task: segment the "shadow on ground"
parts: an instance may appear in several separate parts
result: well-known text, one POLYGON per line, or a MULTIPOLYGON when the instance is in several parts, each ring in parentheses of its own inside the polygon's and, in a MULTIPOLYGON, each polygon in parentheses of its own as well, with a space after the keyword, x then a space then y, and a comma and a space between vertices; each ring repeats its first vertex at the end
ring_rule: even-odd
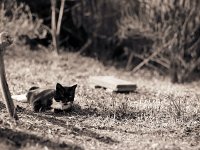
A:
MULTIPOLYGON (((71 124, 67 123, 66 125, 66 121, 62 119, 58 119, 58 118, 66 116, 70 117, 72 116, 78 118, 94 116, 99 116, 104 117, 114 114, 108 110, 106 113, 105 111, 101 112, 99 109, 99 111, 93 108, 82 108, 78 105, 75 105, 73 110, 71 112, 65 113, 58 113, 56 114, 52 112, 38 113, 34 113, 30 110, 20 107, 20 109, 21 113, 35 117, 36 117, 42 120, 45 120, 56 126, 60 126, 71 131, 70 132, 69 134, 75 135, 73 136, 78 136, 82 137, 83 136, 98 140, 100 142, 111 145, 117 143, 119 143, 120 142, 108 136, 102 135, 91 130, 94 129, 99 129, 98 127, 96 128, 91 126, 83 125, 83 127, 81 128, 75 127, 73 121, 71 124)), ((135 119, 140 116, 146 112, 125 112, 127 113, 116 114, 117 118, 124 119, 122 118, 131 119, 135 119)), ((121 132, 133 134, 137 134, 134 132, 126 131, 124 130, 119 131, 121 132)), ((117 130, 114 128, 106 128, 106 130, 115 131, 117 130)), ((100 130, 104 130, 102 129, 100 128, 100 130)))
POLYGON ((40 113, 33 113, 32 111, 21 108, 20 110, 22 114, 30 115, 34 117, 36 117, 42 120, 45 120, 51 123, 51 124, 60 126, 66 129, 71 130, 70 133, 71 134, 73 134, 75 136, 84 136, 98 140, 100 142, 107 144, 112 144, 117 143, 119 142, 115 140, 110 137, 103 135, 97 133, 93 131, 89 128, 86 127, 82 128, 75 127, 73 123, 71 124, 66 124, 66 122, 65 120, 57 119, 56 117, 69 116, 74 115, 70 112, 71 113, 62 113, 56 114, 52 112, 50 112, 44 113, 40 115, 40 113), (55 117, 51 117, 54 116, 56 116, 55 117))
POLYGON ((0 102, 0 109, 2 109, 6 108, 5 104, 1 101, 0 102))
POLYGON ((72 125, 66 125, 66 122, 65 121, 54 118, 53 118, 46 116, 41 116, 42 119, 46 119, 47 121, 52 123, 54 125, 58 125, 64 127, 62 128, 67 128, 71 130, 71 133, 69 134, 72 134, 76 136, 84 136, 92 138, 98 140, 100 142, 102 142, 106 144, 111 144, 111 145, 115 143, 117 143, 119 142, 115 140, 110 137, 103 135, 97 133, 93 131, 89 128, 86 127, 82 128, 75 127, 72 125))
POLYGON ((112 118, 115 117, 115 119, 120 121, 124 119, 135 119, 139 117, 140 117, 146 113, 147 112, 141 111, 133 111, 129 109, 124 109, 120 107, 116 107, 115 109, 106 108, 108 109, 99 109, 90 107, 86 108, 81 108, 80 106, 76 106, 71 114, 75 116, 95 116, 108 117, 112 118))
POLYGON ((63 149, 78 150, 82 150, 84 149, 76 145, 74 145, 63 143, 56 143, 48 139, 45 139, 41 137, 35 135, 22 132, 18 131, 14 131, 10 129, 4 128, 0 128, 0 138, 1 144, 0 144, 1 146, 3 142, 7 147, 8 148, 9 146, 9 149, 13 149, 25 147, 32 144, 34 145, 38 144, 42 146, 46 146, 53 149, 63 149))

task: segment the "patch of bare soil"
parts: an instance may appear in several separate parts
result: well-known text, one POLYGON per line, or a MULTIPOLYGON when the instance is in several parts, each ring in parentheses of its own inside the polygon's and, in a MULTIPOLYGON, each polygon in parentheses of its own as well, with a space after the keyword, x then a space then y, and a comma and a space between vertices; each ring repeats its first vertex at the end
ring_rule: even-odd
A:
POLYGON ((33 52, 23 49, 16 49, 10 52, 5 56, 8 82, 12 94, 24 94, 32 85, 43 86, 53 86, 58 82, 69 85, 77 83, 78 87, 76 92, 75 105, 71 112, 56 114, 51 112, 39 113, 33 113, 29 105, 25 103, 15 102, 20 120, 16 122, 10 121, 3 102, 0 103, 0 145, 2 149, 38 149, 36 150, 45 149, 114 149, 200 149, 200 96, 198 82, 182 85, 172 85, 168 79, 163 79, 155 74, 143 71, 133 75, 129 72, 125 72, 122 70, 117 70, 112 67, 106 67, 96 60, 71 53, 66 53, 58 57, 52 53, 38 52, 33 52), (137 84, 138 88, 136 92, 127 94, 109 93, 102 89, 93 89, 88 86, 87 78, 91 75, 113 75, 133 82, 137 84))

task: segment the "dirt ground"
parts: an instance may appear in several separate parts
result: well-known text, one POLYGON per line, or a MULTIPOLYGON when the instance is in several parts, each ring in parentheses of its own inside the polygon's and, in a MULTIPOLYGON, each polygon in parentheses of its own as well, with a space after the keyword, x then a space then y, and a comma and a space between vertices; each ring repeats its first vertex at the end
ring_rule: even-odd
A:
POLYGON ((177 149, 200 149, 200 87, 199 89, 200 82, 195 82, 182 85, 172 85, 167 78, 161 77, 154 73, 143 71, 133 75, 122 70, 118 70, 113 67, 105 67, 97 60, 91 58, 87 58, 73 53, 66 53, 61 56, 57 56, 52 53, 38 52, 32 52, 23 48, 20 51, 16 49, 8 52, 5 58, 5 62, 9 87, 12 94, 21 94, 26 92, 32 85, 43 86, 51 86, 56 84, 57 82, 70 85, 74 84, 78 84, 75 101, 75 105, 72 111, 64 114, 55 114, 51 112, 39 113, 33 113, 28 104, 15 102, 20 120, 16 122, 10 119, 7 113, 1 96, 0 106, 1 110, 0 121, 0 149, 7 150, 5 149, 13 150, 18 149, 27 150, 70 149, 81 150, 85 149, 89 150, 96 149, 104 150, 115 149, 119 150, 130 149, 177 149), (102 89, 93 89, 89 87, 87 79, 91 75, 113 75, 122 79, 130 80, 138 85, 136 93, 123 94, 109 93, 102 89))

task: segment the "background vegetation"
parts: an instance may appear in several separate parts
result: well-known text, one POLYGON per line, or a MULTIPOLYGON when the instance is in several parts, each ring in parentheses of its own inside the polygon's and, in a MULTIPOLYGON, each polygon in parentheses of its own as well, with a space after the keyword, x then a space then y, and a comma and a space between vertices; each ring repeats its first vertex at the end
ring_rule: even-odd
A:
POLYGON ((15 37, 15 44, 7 50, 4 58, 8 83, 12 95, 23 94, 32 86, 47 87, 54 85, 58 82, 69 85, 77 84, 74 106, 71 112, 60 114, 53 113, 49 111, 42 113, 35 113, 31 111, 31 105, 14 101, 19 119, 16 123, 10 119, 0 93, 0 149, 42 150, 53 149, 59 150, 64 149, 86 150, 99 149, 104 150, 113 149, 186 149, 200 149, 200 81, 182 84, 173 84, 169 82, 169 78, 162 78, 166 75, 171 76, 171 81, 180 83, 190 81, 195 75, 199 76, 199 0, 186 0, 96 0, 17 0, 0 0, 0 31, 7 30, 15 37), (110 75, 131 81, 138 86, 136 92, 130 93, 110 93, 102 89, 94 89, 89 87, 87 78, 94 75, 110 75), (59 15, 62 17, 61 25, 59 30, 59 15), (158 72, 164 76, 154 76, 158 72))
MULTIPOLYGON (((64 8, 60 33, 58 39, 58 46, 64 47, 71 51, 77 51, 81 54, 95 57, 102 61, 106 64, 110 64, 127 69, 134 73, 144 66, 157 71, 162 74, 170 74, 172 82, 184 82, 193 79, 195 74, 199 72, 200 54, 199 50, 200 16, 198 12, 200 5, 198 0, 189 1, 185 0, 178 1, 172 0, 155 0, 151 1, 141 0, 100 0, 68 0, 64 2, 64 8)), ((51 46, 52 36, 52 6, 51 8, 52 1, 41 0, 37 1, 19 0, 15 2, 11 1, 9 3, 6 1, 1 2, 1 30, 4 29, 10 30, 19 39, 18 42, 23 42, 30 45, 33 50, 38 46, 43 47, 51 46)), ((56 9, 56 23, 59 16, 62 0, 57 0, 55 5, 56 9)), ((53 45, 52 49, 55 49, 55 45, 53 45)))

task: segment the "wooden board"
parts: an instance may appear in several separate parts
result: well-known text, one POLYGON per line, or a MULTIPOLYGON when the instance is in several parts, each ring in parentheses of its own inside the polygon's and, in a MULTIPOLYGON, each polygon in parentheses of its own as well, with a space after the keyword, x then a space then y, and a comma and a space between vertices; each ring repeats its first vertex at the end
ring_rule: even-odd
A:
POLYGON ((91 87, 95 88, 100 87, 107 89, 108 91, 119 92, 132 92, 136 90, 137 86, 131 82, 124 80, 116 78, 113 76, 91 76, 89 79, 89 83, 91 87))

